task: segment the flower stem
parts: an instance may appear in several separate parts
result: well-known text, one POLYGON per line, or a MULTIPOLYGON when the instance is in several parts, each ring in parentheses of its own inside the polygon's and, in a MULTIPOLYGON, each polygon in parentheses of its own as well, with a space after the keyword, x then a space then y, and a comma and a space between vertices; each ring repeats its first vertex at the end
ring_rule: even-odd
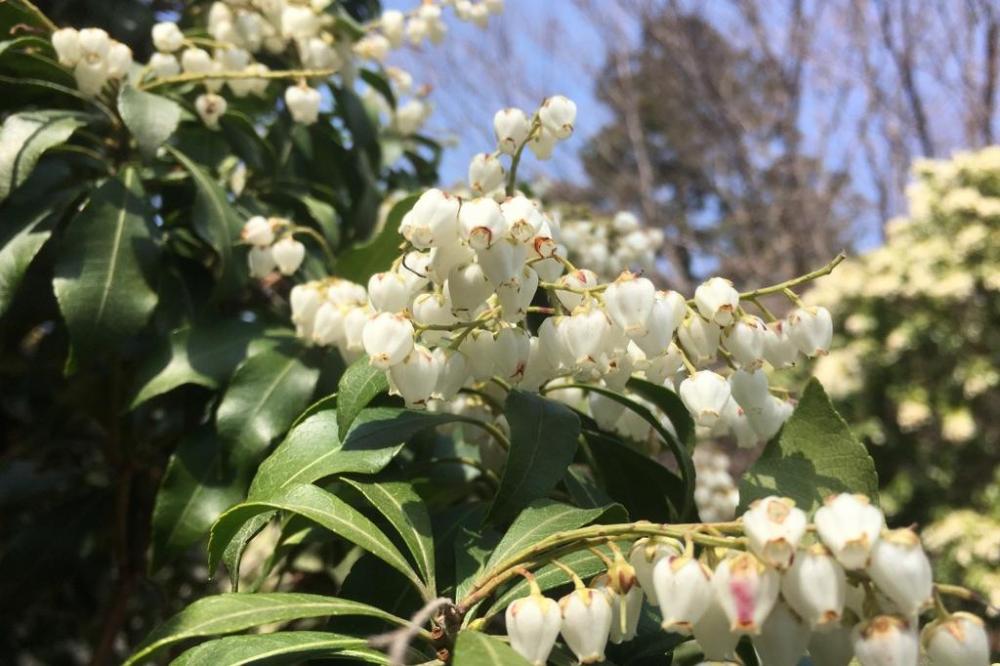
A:
POLYGON ((39 8, 34 3, 29 0, 17 0, 14 4, 20 4, 26 11, 34 16, 51 32, 58 30, 58 26, 39 8))
POLYGON ((740 300, 748 300, 752 302, 759 297, 775 293, 782 292, 791 288, 811 281, 829 274, 841 263, 846 259, 846 254, 841 251, 836 257, 823 267, 784 282, 754 290, 741 293, 740 300))
POLYGON ((284 70, 260 72, 256 71, 228 71, 197 73, 187 73, 155 79, 138 87, 143 90, 150 90, 168 85, 200 82, 213 80, 280 79, 295 79, 331 76, 337 70, 329 69, 305 69, 303 70, 284 70))
POLYGON ((526 146, 540 129, 541 125, 540 121, 537 116, 532 119, 531 128, 526 138, 517 148, 513 154, 505 192, 507 196, 513 196, 516 189, 516 180, 518 168, 526 146))
POLYGON ((299 233, 307 235, 317 242, 324 254, 327 262, 327 269, 332 270, 336 260, 333 252, 326 239, 316 230, 307 226, 294 226, 291 231, 293 235, 299 233))

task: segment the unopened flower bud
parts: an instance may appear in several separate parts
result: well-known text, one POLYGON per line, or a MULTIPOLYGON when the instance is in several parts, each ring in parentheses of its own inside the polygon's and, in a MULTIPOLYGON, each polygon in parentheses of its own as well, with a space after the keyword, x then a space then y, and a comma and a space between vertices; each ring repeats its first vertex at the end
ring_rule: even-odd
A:
POLYGON ((867 565, 871 551, 884 526, 884 517, 881 510, 871 504, 869 499, 862 495, 855 495, 844 493, 827 498, 823 507, 816 511, 814 519, 819 537, 843 566, 849 570, 861 569, 867 565))
POLYGON ((730 627, 734 632, 755 635, 759 634, 763 623, 775 605, 780 591, 780 576, 777 571, 766 566, 752 553, 741 553, 725 559, 717 566, 712 578, 712 585, 719 602, 730 621, 730 627))
POLYGON ((873 546, 867 569, 869 575, 881 591, 894 603, 902 614, 909 616, 919 611, 923 604, 930 599, 933 588, 933 577, 930 563, 916 533, 910 529, 899 529, 886 532, 873 546))
POLYGON ((713 277, 700 285, 695 292, 694 299, 699 312, 702 317, 721 326, 727 326, 734 321, 736 311, 739 306, 739 294, 733 286, 732 281, 719 277, 713 277))
POLYGON ((566 644, 582 664, 596 663, 605 660, 605 648, 609 638, 612 618, 612 608, 607 593, 602 590, 590 588, 580 588, 564 596, 559 602, 562 615, 561 633, 566 644))
POLYGON ((989 642, 982 619, 964 612, 958 612, 937 620, 926 626, 921 635, 921 641, 931 666, 988 666, 990 655, 989 642))
POLYGON ((539 110, 539 118, 544 128, 553 134, 556 138, 561 139, 567 138, 573 132, 577 109, 573 101, 561 95, 556 95, 546 99, 539 110))
POLYGON ((388 313, 381 313, 368 320, 363 329, 362 340, 365 352, 369 355, 371 366, 386 369, 404 360, 412 350, 414 345, 414 328, 409 319, 398 314, 388 313))
POLYGON ((856 626, 852 632, 855 655, 862 666, 909 666, 918 664, 919 642, 915 631, 907 620, 900 616, 892 615, 880 615, 856 626))
POLYGON ((722 415, 724 408, 730 397, 730 388, 728 382, 722 377, 713 371, 703 370, 695 373, 681 382, 679 389, 679 395, 697 424, 707 427, 713 427, 722 415))
POLYGON ((846 589, 846 577, 843 569, 824 545, 818 544, 798 552, 791 566, 782 577, 781 588, 783 597, 796 613, 814 628, 827 629, 838 625, 841 619, 845 603, 846 589))
POLYGON ((560 631, 562 623, 562 616, 559 604, 555 601, 542 596, 536 585, 530 595, 514 601, 508 607, 505 614, 507 631, 512 649, 534 666, 545 666, 560 631))
POLYGON ((507 108, 496 112, 494 119, 494 128, 499 150, 503 153, 513 155, 517 149, 528 137, 530 130, 530 124, 528 118, 522 110, 517 108, 507 108))
POLYGON ((652 576, 653 589, 662 614, 662 627, 666 630, 686 634, 690 632, 693 625, 699 621, 708 608, 713 597, 711 582, 711 573, 705 565, 692 557, 685 555, 675 555, 657 560, 653 567, 652 576))
POLYGON ((750 549, 765 563, 780 570, 786 569, 792 564, 797 546, 806 532, 808 520, 803 511, 795 507, 793 500, 783 497, 770 496, 754 502, 741 518, 750 549))

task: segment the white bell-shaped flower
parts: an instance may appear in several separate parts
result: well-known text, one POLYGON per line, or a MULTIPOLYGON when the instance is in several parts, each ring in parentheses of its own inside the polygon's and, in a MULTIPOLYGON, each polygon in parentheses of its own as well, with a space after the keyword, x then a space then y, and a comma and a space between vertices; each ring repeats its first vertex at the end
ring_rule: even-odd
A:
POLYGON ((184 72, 192 74, 206 74, 212 70, 213 66, 213 61, 208 52, 202 49, 194 47, 189 47, 184 50, 181 55, 181 65, 184 72))
POLYGON ((789 315, 787 322, 789 337, 804 355, 812 357, 827 354, 831 345, 833 330, 832 318, 828 310, 822 307, 808 307, 797 309, 789 315))
POLYGON ((365 351, 364 338, 364 333, 372 313, 371 309, 367 306, 351 307, 344 316, 344 338, 342 344, 338 344, 338 348, 347 361, 351 362, 359 357, 365 351))
POLYGON ((751 553, 742 553, 728 557, 718 564, 712 578, 712 584, 716 597, 730 621, 730 629, 737 633, 755 635, 760 633, 763 623, 775 605, 780 591, 780 576, 776 570, 768 567, 751 553))
POLYGON ((316 283, 307 283, 293 286, 289 295, 292 322, 297 326, 297 335, 308 338, 317 312, 323 301, 322 291, 317 287, 316 283))
POLYGON ((186 37, 175 22, 160 22, 153 26, 151 32, 152 40, 155 48, 159 51, 165 53, 172 53, 180 49, 183 45, 186 37))
POLYGON ((653 566, 652 573, 653 590, 662 614, 662 626, 665 630, 687 634, 707 610, 713 598, 710 570, 701 562, 689 555, 674 555, 658 559, 653 566))
POLYGON ((729 618, 716 597, 712 596, 709 604, 702 616, 694 625, 691 632, 702 650, 706 659, 714 662, 733 663, 736 658, 735 650, 740 639, 741 635, 731 629, 729 618))
POLYGON ((652 282, 646 278, 640 277, 626 270, 607 287, 604 293, 604 300, 608 315, 630 338, 642 337, 647 331, 647 325, 655 301, 656 289, 652 282))
POLYGON ((746 413, 758 414, 764 411, 770 398, 767 374, 761 369, 749 371, 744 369, 734 372, 729 378, 733 398, 746 413))
POLYGON ((531 266, 524 265, 519 273, 499 286, 496 291, 498 299, 502 309, 502 317, 505 322, 518 322, 524 319, 537 291, 539 283, 539 276, 531 266))
POLYGON ((462 237, 473 249, 478 250, 487 248, 503 238, 507 231, 506 221, 497 202, 490 198, 482 197, 462 202, 459 214, 459 227, 462 237))
POLYGON ((643 600, 643 593, 638 585, 633 585, 624 593, 616 591, 609 574, 602 574, 591 583, 594 588, 605 591, 608 596, 612 610, 612 618, 609 637, 610 643, 619 644, 632 640, 637 635, 643 600))
POLYGON ((729 430, 734 437, 739 448, 750 449, 754 448, 760 443, 761 439, 753 427, 744 409, 734 400, 730 400, 726 404, 721 417, 721 425, 729 430))
POLYGON ((588 405, 590 414, 601 428, 608 431, 613 430, 614 426, 622 415, 625 409, 625 405, 603 394, 595 392, 590 392, 587 396, 588 405))
POLYGON ((690 313, 678 329, 678 336, 681 344, 691 360, 697 367, 715 360, 721 336, 721 330, 719 326, 703 318, 695 313, 690 313))
POLYGON ((471 190, 478 195, 488 194, 503 185, 505 176, 503 166, 497 157, 489 153, 477 153, 470 162, 468 172, 468 180, 471 190))
POLYGON ((344 328, 345 308, 327 300, 317 310, 313 325, 311 339, 317 344, 323 346, 331 346, 342 342, 345 334, 344 328))
POLYGON ((862 666, 917 666, 919 654, 919 641, 915 630, 907 619, 895 615, 880 615, 855 626, 852 632, 855 656, 862 666))
POLYGON ((493 288, 480 264, 473 262, 452 268, 445 287, 456 315, 462 317, 467 317, 481 307, 493 292, 493 288))
POLYGON ((153 73, 158 77, 167 77, 174 76, 180 73, 181 69, 180 64, 177 59, 173 54, 161 53, 157 52, 152 54, 148 64, 153 73))
POLYGON ((810 638, 810 630, 807 624, 784 603, 779 601, 772 610, 763 624, 760 634, 752 639, 760 663, 769 666, 797 666, 807 650, 810 638))
POLYGON ((411 210, 405 214, 400 225, 400 233, 417 249, 426 249, 430 247, 441 248, 457 245, 459 208, 462 203, 459 199, 438 189, 434 188, 423 193, 416 202, 411 210))
POLYGON ((679 372, 683 367, 683 357, 680 350, 674 343, 670 343, 665 354, 653 357, 648 359, 648 363, 644 371, 648 380, 659 385, 670 383, 670 389, 674 387, 673 381, 679 372))
POLYGON ((118 42, 114 42, 109 49, 106 59, 106 63, 107 73, 110 78, 119 79, 125 76, 131 68, 133 63, 133 57, 131 49, 125 44, 118 42))
POLYGON ((62 28, 52 33, 51 40, 52 44, 57 56, 59 63, 65 66, 74 67, 79 61, 82 56, 82 51, 80 45, 80 34, 75 28, 62 28))
POLYGON ((834 627, 812 632, 809 644, 809 654, 814 666, 849 666, 854 656, 853 642, 850 628, 838 623, 834 627))
POLYGON ((365 352, 369 355, 371 365, 378 368, 386 369, 401 362, 407 357, 414 347, 414 329, 410 320, 402 315, 393 313, 379 313, 365 322, 362 334, 362 341, 365 352))
POLYGON ((404 311, 410 304, 411 293, 405 280, 395 271, 374 273, 369 279, 367 287, 367 295, 370 303, 377 312, 390 312, 395 313, 404 311))
POLYGON ((271 249, 274 260, 280 272, 284 275, 292 275, 300 268, 305 256, 305 248, 303 244, 290 236, 287 236, 274 243, 271 249))
POLYGON ((538 112, 539 118, 544 128, 551 133, 558 139, 564 139, 572 134, 576 117, 577 109, 576 105, 573 101, 562 95, 556 95, 545 99, 538 112))
POLYGON ((743 369, 751 371, 760 367, 764 360, 764 351, 767 327, 765 323, 758 317, 752 316, 745 316, 738 319, 724 331, 722 341, 734 361, 743 369))
POLYGON ((583 305, 573 311, 572 316, 563 319, 559 327, 563 344, 569 353, 572 364, 578 367, 589 367, 595 365, 606 348, 608 339, 611 334, 612 323, 604 311, 597 307, 589 305, 583 305))
POLYGON ((800 353, 797 344, 788 336, 788 323, 782 319, 767 325, 767 330, 764 337, 764 357, 774 368, 779 369, 789 367, 795 364, 800 353))
POLYGON ((580 269, 567 274, 560 277, 556 284, 562 287, 566 287, 570 290, 557 289, 556 294, 559 301, 566 309, 571 311, 582 303, 584 295, 571 290, 581 290, 596 287, 599 281, 597 275, 592 271, 588 269, 580 269))
POLYGON ((956 612, 947 617, 938 619, 926 626, 921 635, 921 642, 931 666, 988 666, 990 662, 990 650, 989 641, 982 619, 965 612, 956 612))
POLYGON ((519 146, 524 143, 530 133, 530 123, 525 113, 520 108, 505 108, 496 112, 493 122, 498 148, 502 153, 513 155, 519 146))
POLYGON ((472 376, 477 381, 484 381, 492 377, 496 370, 496 363, 495 338, 491 332, 483 329, 473 329, 461 343, 459 348, 469 361, 472 376))
POLYGON ((506 220, 510 235, 519 242, 528 242, 535 237, 546 221, 537 203, 520 194, 507 199, 500 205, 501 211, 506 220))
POLYGON ((826 547, 820 544, 816 544, 797 553, 791 566, 783 575, 781 583, 782 595, 791 608, 811 626, 815 628, 825 630, 839 625, 844 611, 846 592, 846 576, 844 570, 826 547))
POLYGON ((468 360, 461 351, 444 347, 438 347, 433 350, 435 355, 439 360, 439 374, 435 394, 442 400, 454 400, 470 378, 471 371, 468 360))
POLYGON ((219 129, 219 119, 225 114, 227 107, 227 103, 224 97, 213 93, 205 93, 197 97, 195 103, 195 107, 203 123, 210 129, 219 129))
POLYGON ((885 532, 873 546, 867 569, 868 574, 878 587, 897 607, 902 614, 910 616, 919 611, 925 602, 930 599, 933 589, 933 576, 930 562, 921 544, 919 537, 913 530, 904 528, 885 532))
POLYGON ((527 145, 537 159, 544 161, 550 158, 556 143, 558 141, 558 137, 546 127, 543 126, 532 135, 527 145))
POLYGON ((795 506, 794 500, 784 497, 770 496, 753 502, 741 518, 750 549, 765 563, 780 570, 787 569, 792 563, 799 543, 806 532, 808 521, 806 514, 795 506))
POLYGON ((320 91, 303 84, 288 87, 285 92, 284 99, 289 112, 295 122, 307 125, 317 122, 321 101, 320 91))
POLYGON ((415 250, 407 253, 395 270, 406 283, 411 294, 415 294, 425 288, 430 283, 430 253, 415 250))
POLYGON ((250 244, 261 247, 271 245, 275 240, 274 230, 270 222, 262 216, 254 216, 246 221, 241 231, 241 236, 242 240, 250 244))
POLYGON ((382 33, 389 42, 394 48, 398 48, 402 43, 404 37, 405 21, 405 16, 401 11, 389 9, 382 12, 379 26, 382 33))
POLYGON ((566 644, 582 664, 596 663, 604 660, 606 647, 610 634, 612 615, 611 604, 606 591, 590 588, 577 588, 559 600, 559 604, 562 614, 561 634, 566 644))
POLYGON ((683 549, 680 543, 674 539, 663 537, 645 537, 636 541, 631 547, 628 557, 629 564, 633 567, 639 586, 646 592, 646 596, 651 605, 655 606, 659 604, 655 590, 653 573, 656 563, 661 559, 680 555, 683 549))
POLYGON ((419 99, 411 99, 397 107, 393 116, 392 124, 400 135, 405 136, 410 136, 417 133, 423 125, 426 119, 431 112, 431 108, 429 104, 419 99))
POLYGON ((534 666, 545 666, 559 634, 562 622, 562 615, 558 602, 543 596, 537 586, 533 583, 531 595, 513 601, 508 607, 505 614, 507 633, 509 637, 511 648, 534 666))
POLYGON ((437 387, 439 376, 441 359, 433 354, 424 345, 415 345, 412 350, 403 361, 394 365, 389 368, 389 377, 395 392, 402 396, 407 407, 411 408, 423 406, 431 397, 437 387))
POLYGON ((679 389, 679 395, 697 424, 706 427, 713 427, 722 415, 724 408, 730 397, 730 385, 723 377, 712 371, 704 370, 695 373, 681 382, 679 389))
POLYGON ((686 311, 686 305, 684 297, 676 291, 659 291, 655 293, 651 309, 647 319, 644 334, 638 335, 629 335, 632 339, 647 356, 652 358, 664 354, 671 344, 675 332, 684 318, 686 311))
POLYGON ((443 285, 454 267, 474 261, 476 256, 474 251, 466 245, 458 241, 456 236, 454 240, 444 245, 433 247, 430 251, 430 261, 427 275, 436 285, 443 285))
POLYGON ((270 274, 277 266, 270 247, 261 247, 255 246, 250 248, 248 255, 248 268, 250 276, 254 278, 263 278, 270 274))
POLYGON ((96 62, 105 59, 113 42, 105 30, 98 28, 87 28, 79 31, 78 36, 78 41, 82 58, 90 62, 96 62))
POLYGON ((317 32, 320 26, 319 17, 310 7, 290 4, 285 4, 281 11, 280 20, 281 32, 285 37, 299 39, 311 37, 317 32))
MULTIPOLYGON (((424 292, 415 297, 412 304, 413 319, 416 323, 422 326, 443 327, 450 326, 458 322, 458 318, 453 313, 452 305, 446 293, 424 292)), ((426 330, 421 333, 422 338, 426 343, 434 345, 438 344, 448 336, 448 330, 426 330)))
POLYGON ((747 413, 748 420, 761 441, 768 441, 777 434, 783 424, 791 415, 794 409, 791 403, 772 395, 768 399, 761 411, 747 413))
POLYGON ((503 237, 489 246, 476 250, 476 257, 490 283, 496 288, 514 278, 524 266, 528 251, 526 246, 508 237, 503 237))
POLYGON ((495 357, 495 374, 507 381, 516 384, 523 377, 530 352, 530 335, 525 329, 518 327, 503 327, 495 335, 494 353, 495 357))
POLYGON ((556 376, 558 370, 544 352, 539 337, 531 337, 529 355, 525 371, 519 384, 520 389, 530 391, 538 391, 541 386, 556 376))
POLYGON ((822 507, 815 512, 814 521, 819 537, 845 569, 852 570, 863 569, 868 563, 871 551, 885 525, 884 517, 882 511, 871 504, 869 499, 864 496, 844 493, 828 497, 822 507))
POLYGON ((714 276, 696 288, 694 298, 697 309, 703 318, 721 326, 727 326, 733 322, 739 305, 739 294, 733 286, 732 282, 724 278, 714 276))
POLYGON ((88 97, 95 97, 100 93, 109 77, 107 69, 107 64, 105 60, 90 61, 82 57, 75 67, 73 72, 75 81, 78 89, 82 94, 88 97))

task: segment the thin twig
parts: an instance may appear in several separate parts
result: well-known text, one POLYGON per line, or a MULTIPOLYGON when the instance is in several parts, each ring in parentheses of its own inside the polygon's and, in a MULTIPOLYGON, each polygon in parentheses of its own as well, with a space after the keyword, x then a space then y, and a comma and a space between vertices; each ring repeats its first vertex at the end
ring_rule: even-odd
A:
POLYGON ((452 605, 452 600, 444 597, 440 597, 430 601, 426 604, 411 617, 409 625, 393 631, 371 637, 367 640, 370 646, 378 648, 388 648, 387 652, 391 666, 403 666, 406 651, 415 636, 422 633, 426 633, 423 627, 434 615, 440 608, 452 605))
POLYGON ((199 73, 186 73, 173 76, 158 78, 138 86, 141 90, 149 90, 168 85, 219 80, 296 79, 326 77, 331 76, 337 70, 329 69, 322 69, 284 70, 270 71, 226 71, 199 73))

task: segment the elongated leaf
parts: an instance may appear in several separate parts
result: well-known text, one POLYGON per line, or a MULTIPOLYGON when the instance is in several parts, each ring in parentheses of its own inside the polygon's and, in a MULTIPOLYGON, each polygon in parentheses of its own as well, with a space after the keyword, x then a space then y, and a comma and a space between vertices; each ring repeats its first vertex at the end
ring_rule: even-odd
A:
POLYGON ((476 631, 464 630, 459 633, 452 662, 456 666, 528 666, 529 662, 519 655, 507 644, 498 638, 476 631))
POLYGON ((692 450, 695 443, 695 425, 690 413, 675 392, 665 387, 633 376, 628 382, 628 388, 651 402, 667 415, 677 434, 677 438, 688 451, 692 450))
POLYGON ((224 296, 240 288, 243 284, 246 271, 234 248, 240 237, 243 222, 229 201, 220 185, 212 179, 200 166, 179 150, 168 147, 169 151, 184 167, 190 174, 196 190, 195 202, 191 215, 192 223, 197 233, 214 251, 218 260, 213 271, 218 282, 216 290, 217 295, 224 296))
POLYGON ((498 490, 488 518, 499 523, 512 519, 519 511, 533 501, 547 495, 564 475, 576 452, 580 423, 578 417, 566 406, 534 394, 512 389, 507 398, 504 412, 510 426, 511 446, 498 490))
POLYGON ((436 587, 434 559, 434 542, 430 518, 423 500, 414 490, 411 484, 399 481, 365 482, 349 478, 343 480, 359 491, 389 522, 397 531, 412 554, 418 570, 426 584, 431 596, 436 596, 436 587))
POLYGON ((117 177, 108 179, 93 195, 86 207, 70 223, 60 245, 53 284, 60 308, 68 326, 74 348, 81 354, 114 347, 143 326, 156 305, 158 297, 149 281, 158 258, 159 251, 151 236, 150 213, 137 172, 129 167, 117 177))
POLYGON ((345 659, 376 664, 389 664, 386 654, 368 648, 366 640, 332 633, 305 631, 291 631, 264 635, 236 636, 213 640, 186 651, 177 659, 170 663, 174 666, 238 666, 264 663, 271 664, 302 663, 310 659, 327 658, 345 659))
POLYGON ((352 615, 373 617, 404 626, 405 621, 377 608, 350 600, 311 594, 274 592, 249 594, 224 594, 200 599, 166 621, 151 632, 126 662, 126 666, 142 663, 160 650, 171 645, 194 638, 235 633, 252 627, 303 618, 343 616, 352 615))
POLYGON ((371 366, 368 357, 364 356, 350 365, 340 379, 337 394, 337 411, 339 428, 341 432, 346 432, 360 411, 365 408, 374 397, 388 390, 388 382, 385 370, 371 366))
POLYGON ((486 567, 486 563, 496 548, 502 536, 494 530, 488 528, 484 530, 476 526, 469 527, 463 526, 458 531, 453 544, 454 566, 456 583, 454 595, 456 599, 464 599, 480 580, 486 567))
POLYGON ((660 522, 676 521, 679 513, 676 505, 684 498, 684 484, 680 478, 657 461, 631 448, 617 439, 598 432, 587 430, 585 434, 604 484, 604 488, 611 497, 624 506, 633 520, 650 520, 660 522))
POLYGON ((141 151, 147 158, 152 156, 155 152, 175 131, 181 118, 181 107, 171 99, 139 90, 127 83, 121 89, 118 100, 118 109, 123 121, 134 137, 141 151))
POLYGON ((185 384, 193 384, 216 389, 232 372, 238 363, 244 359, 249 342, 260 335, 263 329, 259 325, 234 319, 220 319, 202 322, 173 331, 158 350, 142 365, 138 373, 137 389, 130 408, 134 409, 145 401, 185 384))
POLYGON ((274 509, 285 511, 301 515, 373 554, 402 573, 420 589, 424 590, 423 583, 407 562, 405 558, 378 527, 359 512, 331 493, 309 484, 301 484, 287 489, 270 498, 263 500, 249 500, 230 509, 220 516, 212 528, 209 545, 209 569, 214 571, 225 547, 244 523, 255 515, 274 509))
POLYGON ((66 111, 30 111, 10 115, 5 119, 0 131, 0 145, 3 149, 0 153, 0 203, 27 178, 45 151, 68 140, 75 130, 87 124, 87 115, 66 111))
POLYGON ((874 464, 866 449, 854 436, 843 419, 833 408, 822 386, 816 379, 811 379, 795 411, 775 438, 770 441, 759 458, 746 473, 739 484, 740 500, 739 514, 754 500, 774 494, 790 497, 807 513, 820 506, 826 495, 842 492, 861 493, 878 502, 878 479, 874 464))
POLYGON ((245 472, 226 464, 225 443, 209 428, 203 428, 182 441, 170 459, 157 493, 152 518, 151 558, 150 569, 155 571, 204 537, 213 523, 223 511, 242 500, 246 483, 245 472))
POLYGON ((303 358, 304 350, 289 342, 250 357, 237 368, 223 396, 216 415, 216 427, 218 435, 229 442, 230 455, 238 465, 255 465, 274 439, 282 434, 309 402, 319 376, 319 371, 305 364, 303 358))
POLYGON ((247 165, 253 171, 263 171, 273 165, 275 157, 273 147, 260 137, 251 119, 242 113, 231 110, 220 119, 221 129, 233 150, 247 165))
POLYGON ((581 471, 571 465, 563 482, 574 504, 582 508, 588 508, 601 507, 615 502, 612 498, 581 471))
POLYGON ((676 503, 680 518, 691 517, 691 512, 695 509, 693 500, 695 473, 690 451, 678 441, 677 437, 665 428, 659 420, 648 408, 621 394, 603 387, 592 385, 578 385, 584 390, 596 392, 620 403, 647 422, 659 435, 667 445, 680 468, 683 485, 682 499, 676 503))
POLYGON ((388 270, 398 253, 399 247, 403 240, 399 232, 399 226, 403 216, 415 205, 418 195, 412 195, 395 204, 387 217, 384 227, 368 243, 357 246, 340 254, 335 267, 336 275, 365 285, 372 274, 388 270))

